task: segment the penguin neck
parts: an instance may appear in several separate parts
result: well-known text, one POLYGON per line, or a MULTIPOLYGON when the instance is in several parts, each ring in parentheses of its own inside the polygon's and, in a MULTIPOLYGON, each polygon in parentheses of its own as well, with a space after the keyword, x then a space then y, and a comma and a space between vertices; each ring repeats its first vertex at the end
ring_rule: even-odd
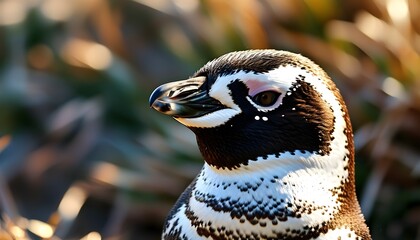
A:
MULTIPOLYGON (((212 166, 206 162, 199 177, 206 180, 204 189, 208 189, 210 193, 219 189, 212 189, 213 186, 224 185, 228 184, 240 186, 241 185, 258 185, 262 188, 290 199, 296 198, 305 199, 317 202, 314 198, 319 198, 320 204, 325 204, 322 199, 331 198, 348 185, 354 185, 352 173, 349 170, 349 164, 353 165, 353 160, 354 159, 350 159, 351 155, 345 152, 335 153, 335 155, 323 156, 316 153, 296 151, 292 153, 284 153, 277 155, 270 155, 250 161, 246 164, 234 169, 223 169, 212 166)), ((239 195, 252 194, 253 194, 252 188, 238 192, 239 195)))
POLYGON ((235 169, 222 169, 213 167, 206 163, 197 178, 190 202, 190 208, 199 219, 206 220, 210 222, 220 222, 222 214, 227 220, 223 223, 234 228, 254 229, 258 232, 258 223, 266 226, 267 231, 281 231, 288 229, 300 230, 310 227, 321 227, 332 220, 334 215, 339 214, 341 201, 345 186, 349 182, 348 170, 344 170, 349 161, 344 152, 341 160, 334 164, 322 162, 332 160, 327 157, 308 152, 304 153, 282 153, 280 157, 272 156, 254 161, 235 169))

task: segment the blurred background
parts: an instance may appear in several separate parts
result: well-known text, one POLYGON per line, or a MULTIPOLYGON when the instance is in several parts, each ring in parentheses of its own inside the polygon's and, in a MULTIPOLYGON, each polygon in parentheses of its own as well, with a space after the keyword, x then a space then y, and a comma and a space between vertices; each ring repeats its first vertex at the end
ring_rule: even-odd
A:
POLYGON ((420 2, 416 0, 279 0, 172 0, 0 0, 0 239, 159 239, 163 220, 176 199, 203 165, 191 132, 173 120, 148 108, 148 98, 152 90, 162 83, 186 78, 208 61, 229 51, 257 48, 276 48, 300 53, 314 60, 328 72, 340 88, 351 114, 355 134, 357 191, 362 208, 374 239, 420 239, 420 2))

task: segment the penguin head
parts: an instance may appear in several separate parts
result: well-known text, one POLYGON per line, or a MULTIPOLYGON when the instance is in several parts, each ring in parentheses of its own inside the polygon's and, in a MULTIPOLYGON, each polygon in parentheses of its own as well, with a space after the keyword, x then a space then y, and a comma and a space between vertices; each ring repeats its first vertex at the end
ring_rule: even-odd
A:
POLYGON ((305 155, 323 156, 330 155, 333 150, 340 147, 348 153, 353 151, 349 142, 352 134, 346 107, 338 90, 328 75, 315 63, 303 56, 285 51, 271 50, 250 50, 229 53, 209 62, 200 69, 189 79, 165 84, 154 90, 149 99, 151 107, 162 113, 169 115, 190 129, 195 133, 200 150, 209 165, 221 169, 236 169, 255 161, 263 161, 270 158, 278 158, 282 155, 294 156, 305 155))

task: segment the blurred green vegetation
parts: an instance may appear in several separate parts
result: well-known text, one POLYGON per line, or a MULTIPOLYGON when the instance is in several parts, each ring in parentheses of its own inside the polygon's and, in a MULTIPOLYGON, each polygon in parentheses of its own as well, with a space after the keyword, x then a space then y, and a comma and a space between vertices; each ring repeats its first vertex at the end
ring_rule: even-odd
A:
POLYGON ((147 99, 153 89, 161 83, 186 78, 208 61, 229 51, 256 48, 277 48, 302 53, 317 62, 333 77, 348 104, 355 131, 358 196, 374 239, 420 239, 420 3, 415 0, 308 0, 304 1, 284 0, 234 0, 230 1, 214 0, 75 0, 0 0, 0 206, 1 212, 0 239, 158 239, 164 218, 176 199, 203 165, 193 135, 174 121, 149 109, 147 99))

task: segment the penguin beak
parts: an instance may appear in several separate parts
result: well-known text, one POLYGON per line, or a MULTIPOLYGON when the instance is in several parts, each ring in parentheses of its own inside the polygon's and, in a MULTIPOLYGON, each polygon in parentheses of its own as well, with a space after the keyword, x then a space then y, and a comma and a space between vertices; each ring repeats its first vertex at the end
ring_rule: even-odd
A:
POLYGON ((225 106, 215 99, 209 96, 208 90, 203 88, 202 86, 207 79, 204 77, 196 77, 180 81, 168 83, 160 86, 154 90, 149 99, 150 107, 164 114, 177 118, 193 118, 202 116, 220 109, 225 108, 225 106))

